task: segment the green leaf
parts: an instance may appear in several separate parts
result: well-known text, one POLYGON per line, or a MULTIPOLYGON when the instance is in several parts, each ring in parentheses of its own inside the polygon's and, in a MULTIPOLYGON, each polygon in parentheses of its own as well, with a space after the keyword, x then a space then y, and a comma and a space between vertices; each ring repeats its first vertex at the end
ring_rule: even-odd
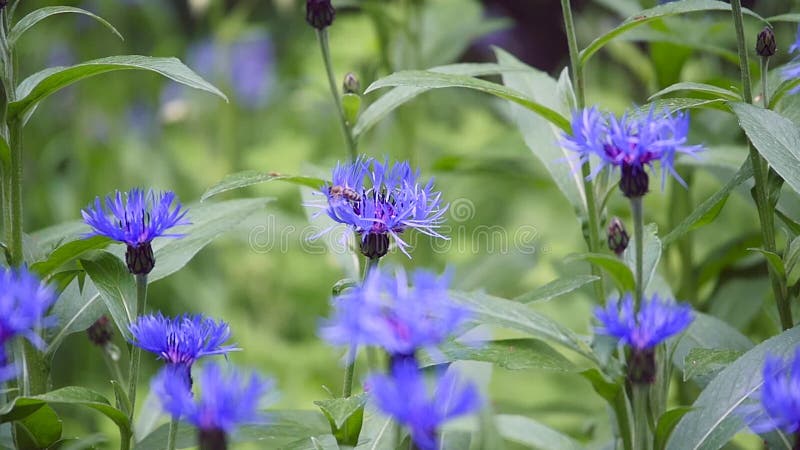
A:
POLYGON ((55 249, 45 260, 37 262, 31 266, 31 270, 36 273, 42 278, 46 278, 63 265, 78 258, 89 251, 106 248, 112 241, 108 238, 104 236, 94 236, 87 238, 68 242, 55 249))
MULTIPOLYGON (((695 311, 693 322, 681 336, 673 353, 672 358, 673 364, 682 370, 686 370, 684 363, 690 351, 697 348, 731 350, 745 353, 753 347, 752 341, 743 335, 739 331, 715 317, 695 311)), ((699 384, 704 385, 706 380, 700 380, 699 384)))
POLYGON ((686 91, 697 92, 711 95, 724 100, 741 101, 741 96, 736 92, 716 86, 702 83, 688 82, 680 82, 669 86, 661 90, 650 96, 648 100, 652 100, 667 94, 680 91, 686 91))
POLYGON ((94 391, 82 387, 74 386, 68 386, 34 397, 49 404, 68 404, 84 406, 95 410, 103 414, 115 423, 120 430, 130 431, 130 425, 127 415, 112 406, 105 397, 94 391))
POLYGON ((748 248, 749 251, 760 253, 764 256, 767 262, 778 275, 783 279, 786 277, 786 273, 783 261, 779 255, 773 252, 758 248, 748 248))
POLYGON ((124 339, 128 340, 132 339, 128 326, 137 318, 136 289, 133 275, 129 273, 126 265, 117 257, 104 251, 97 254, 91 259, 81 259, 81 264, 89 277, 93 282, 124 339))
POLYGON ((514 301, 525 303, 544 302, 568 293, 575 291, 583 286, 599 279, 597 276, 583 274, 565 278, 560 278, 525 294, 514 298, 514 301))
POLYGON ((688 381, 700 375, 709 375, 718 372, 742 355, 741 351, 725 349, 717 349, 693 348, 685 358, 683 380, 688 381))
MULTIPOLYGON (((579 217, 586 217, 586 203, 581 168, 572 153, 559 144, 563 129, 555 126, 540 116, 518 105, 511 105, 511 117, 524 139, 525 143, 548 172, 559 189, 570 203, 579 217)), ((503 83, 510 88, 523 93, 538 102, 566 116, 570 114, 573 94, 568 79, 568 72, 562 72, 559 83, 548 74, 528 66, 506 52, 496 49, 496 57, 503 66, 518 68, 518 71, 508 71, 503 73, 503 83)))
POLYGON ((32 112, 43 99, 63 88, 85 78, 109 72, 123 70, 145 70, 155 72, 184 85, 209 92, 218 95, 227 101, 227 97, 222 92, 195 73, 176 58, 149 57, 136 55, 115 56, 89 61, 68 67, 51 68, 30 76, 21 82, 17 89, 17 96, 20 100, 10 103, 8 107, 8 120, 21 119, 27 120, 28 112, 32 112))
POLYGON ((546 343, 536 339, 507 339, 505 340, 482 341, 462 343, 451 341, 441 345, 434 351, 423 354, 420 358, 420 366, 425 367, 460 360, 465 360, 489 362, 508 370, 516 370, 539 369, 566 373, 577 372, 579 368, 546 343))
POLYGON ((758 345, 740 357, 712 379, 693 404, 693 410, 684 416, 675 429, 667 445, 666 450, 705 450, 718 449, 730 440, 744 425, 736 415, 736 409, 747 401, 763 384, 762 369, 766 354, 785 358, 794 354, 795 349, 800 342, 800 327, 795 327, 758 345))
POLYGON ((765 20, 771 23, 774 22, 800 22, 800 13, 785 13, 787 14, 782 14, 766 18, 765 20))
POLYGON ((800 279, 800 235, 791 240, 784 255, 784 265, 786 269, 788 286, 794 286, 800 279))
POLYGON ((108 443, 108 438, 103 434, 94 434, 66 443, 59 447, 59 450, 84 450, 102 448, 104 447, 98 445, 108 443))
POLYGON ((290 183, 309 187, 315 189, 321 188, 327 181, 313 177, 288 175, 275 172, 268 172, 268 173, 252 170, 248 170, 227 175, 224 179, 207 190, 201 197, 201 202, 221 193, 254 185, 272 181, 284 181, 290 183))
POLYGON ((689 232, 702 226, 712 222, 719 214, 732 191, 753 176, 752 167, 748 158, 742 165, 733 177, 721 188, 710 197, 701 203, 692 213, 665 236, 662 240, 662 246, 665 248, 689 232))
POLYGON ((800 193, 800 172, 794 169, 800 166, 800 129, 790 120, 773 111, 765 109, 744 103, 730 103, 731 108, 738 118, 740 125, 754 146, 770 165, 796 192, 800 193))
POLYGON ((496 415, 495 420, 496 426, 501 436, 506 439, 526 446, 543 450, 580 450, 584 448, 579 443, 568 436, 530 418, 516 415, 496 415))
POLYGON ((79 280, 73 280, 59 296, 50 313, 58 319, 55 327, 48 330, 47 339, 48 344, 45 351, 45 355, 51 355, 56 351, 63 340, 67 335, 85 330, 107 311, 103 299, 91 281, 86 281, 82 292, 81 292, 79 280))
POLYGON ((473 320, 479 324, 490 324, 520 331, 542 339, 553 341, 573 350, 591 360, 595 362, 596 358, 587 343, 567 328, 520 303, 487 295, 482 293, 471 293, 455 291, 451 291, 451 296, 454 301, 467 309, 473 316, 473 320))
POLYGON ((281 450, 340 450, 340 448, 335 437, 328 433, 327 435, 313 436, 301 439, 287 444, 279 449, 281 450))
POLYGON ((314 402, 320 409, 329 421, 331 426, 331 430, 337 441, 340 445, 353 446, 357 445, 359 436, 363 421, 364 409, 367 399, 367 395, 362 393, 348 398, 340 398, 317 401, 314 402))
MULTIPOLYGON (((353 130, 354 137, 358 138, 378 123, 392 111, 430 89, 425 87, 402 86, 394 88, 373 102, 360 116, 353 130)), ((507 68, 500 65, 487 63, 468 63, 464 64, 457 64, 435 67, 428 69, 429 72, 441 73, 473 77, 499 74, 509 70, 520 70, 516 68, 507 68)))
MULTIPOLYGON (((658 230, 656 224, 647 224, 643 230, 643 285, 646 292, 655 274, 661 255, 662 244, 657 235, 658 230)), ((635 241, 631 239, 631 243, 624 253, 623 257, 631 272, 634 273, 636 265, 635 260, 635 241)))
POLYGON ((661 414, 658 420, 654 437, 655 443, 655 450, 663 450, 669 437, 677 424, 683 416, 693 409, 690 407, 677 407, 661 414))
POLYGON ((96 20, 107 28, 121 40, 124 40, 123 36, 116 30, 116 28, 104 19, 91 12, 79 8, 64 6, 55 6, 53 7, 46 7, 35 10, 18 21, 9 32, 8 39, 9 46, 13 46, 22 34, 40 21, 48 17, 59 14, 72 13, 84 15, 96 20))
POLYGON ((382 415, 372 402, 368 402, 365 408, 365 415, 364 422, 356 450, 396 450, 396 445, 399 440, 397 434, 399 430, 397 426, 394 426, 392 419, 382 415))
MULTIPOLYGON (((580 53, 580 64, 584 66, 591 56, 616 37, 634 28, 652 21, 659 18, 674 15, 703 11, 731 11, 730 5, 721 1, 711 0, 684 0, 677 2, 669 3, 657 6, 643 11, 626 19, 623 23, 593 41, 584 49, 580 53)), ((758 18, 763 21, 765 20, 748 9, 743 9, 745 13, 758 18)))
POLYGON ((611 255, 596 253, 583 253, 585 254, 572 255, 565 259, 566 264, 578 260, 585 260, 600 268, 609 274, 621 292, 633 292, 635 286, 635 282, 633 273, 627 264, 621 260, 611 255))
POLYGON ((62 422, 55 411, 49 406, 44 405, 30 415, 17 422, 14 422, 15 432, 17 438, 18 450, 33 450, 46 449, 60 440, 62 433, 62 422))
POLYGON ((676 97, 674 98, 657 99, 645 104, 638 108, 638 112, 646 113, 652 109, 658 111, 665 110, 674 113, 680 111, 694 109, 713 109, 726 111, 724 100, 716 98, 714 99, 708 99, 688 98, 676 97))
POLYGON ((131 407, 129 398, 125 387, 124 387, 116 380, 111 380, 110 382, 114 390, 116 408, 120 410, 124 414, 128 416, 131 407))
POLYGON ((347 93, 342 96, 342 110, 343 110, 347 125, 351 127, 356 123, 361 106, 361 97, 357 94, 347 93))
POLYGON ((229 231, 256 213, 263 211, 265 207, 273 199, 269 198, 257 198, 253 199, 240 199, 221 202, 195 203, 188 206, 187 218, 192 224, 181 228, 179 232, 185 236, 179 239, 158 239, 152 243, 156 262, 154 269, 148 276, 148 281, 153 282, 168 276, 184 267, 197 253, 214 240, 223 234, 229 231))
POLYGON ((632 443, 633 431, 632 413, 626 392, 622 387, 622 382, 613 382, 609 380, 597 369, 590 369, 580 373, 582 376, 590 382, 594 390, 603 398, 604 398, 613 411, 617 424, 617 430, 620 435, 615 437, 622 439, 624 450, 635 450, 632 443))
POLYGON ((367 94, 378 89, 388 87, 407 86, 429 90, 433 89, 458 87, 471 89, 490 94, 520 105, 538 114, 564 131, 570 131, 570 122, 558 112, 539 103, 514 90, 504 86, 477 78, 466 76, 440 73, 428 71, 411 71, 397 72, 372 83, 364 93, 367 94))

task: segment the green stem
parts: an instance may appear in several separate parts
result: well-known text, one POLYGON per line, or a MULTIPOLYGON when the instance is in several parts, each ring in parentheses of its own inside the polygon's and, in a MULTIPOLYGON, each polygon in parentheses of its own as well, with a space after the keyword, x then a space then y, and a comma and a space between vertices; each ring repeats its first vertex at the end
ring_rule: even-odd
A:
MULTIPOLYGON (((141 350, 138 346, 132 345, 130 354, 129 377, 128 395, 130 402, 129 420, 133 423, 135 408, 136 394, 138 382, 138 376, 140 364, 141 350)), ((143 314, 146 308, 147 292, 147 275, 143 274, 135 274, 137 293, 137 305, 136 314, 143 314)))
POLYGON ((632 400, 634 424, 634 444, 633 448, 637 450, 650 450, 652 447, 652 439, 648 422, 648 410, 647 410, 649 390, 649 385, 636 383, 632 387, 632 400))
MULTIPOLYGON (((774 209, 769 200, 768 183, 768 166, 748 139, 749 155, 754 172, 755 192, 755 201, 759 217, 763 246, 766 251, 776 253, 776 244, 774 222, 774 209)), ((743 98, 748 104, 753 102, 749 64, 746 42, 744 34, 741 0, 731 0, 733 20, 736 32, 742 85, 743 98)), ((794 325, 785 282, 779 274, 768 264, 771 283, 782 327, 785 331, 794 325)))
POLYGON ((344 113, 338 87, 334 73, 332 63, 329 46, 327 28, 321 30, 317 30, 317 34, 328 79, 331 92, 340 121, 342 129, 348 148, 350 160, 355 160, 357 156, 357 146, 351 130, 347 123, 344 113))
MULTIPOLYGON (((561 0, 561 6, 568 43, 572 81, 574 87, 578 109, 585 107, 585 90, 574 23, 569 0, 561 0)), ((599 225, 600 221, 595 196, 594 183, 588 179, 591 171, 588 161, 582 168, 583 186, 586 199, 588 228, 589 228, 587 242, 590 253, 600 252, 601 245, 599 233, 599 225)), ((599 277, 599 281, 593 284, 597 301, 603 302, 605 298, 604 275, 600 269, 592 265, 592 274, 599 277)))
POLYGON ((177 430, 178 430, 178 420, 173 418, 170 422, 169 429, 167 444, 167 450, 175 450, 177 430))
POLYGON ((769 57, 760 57, 761 63, 760 65, 761 75, 762 99, 764 108, 768 108, 769 103, 768 92, 768 77, 769 57))
MULTIPOLYGON (((357 345, 352 345, 348 351, 347 360, 347 364, 345 368, 343 388, 343 392, 342 397, 347 398, 352 395, 352 388, 355 369, 355 361, 358 349, 357 345)), ((372 270, 376 269, 379 263, 379 258, 371 259, 373 258, 367 258, 363 276, 364 281, 368 276, 372 270)))
POLYGON ((630 199, 632 216, 634 227, 635 264, 635 309, 637 310, 642 301, 644 291, 643 276, 643 216, 642 197, 635 197, 630 199))
POLYGON ((120 368, 117 360, 112 357, 111 352, 107 347, 113 345, 110 341, 105 347, 101 349, 105 362, 112 377, 113 377, 120 383, 124 383, 124 378, 120 368))

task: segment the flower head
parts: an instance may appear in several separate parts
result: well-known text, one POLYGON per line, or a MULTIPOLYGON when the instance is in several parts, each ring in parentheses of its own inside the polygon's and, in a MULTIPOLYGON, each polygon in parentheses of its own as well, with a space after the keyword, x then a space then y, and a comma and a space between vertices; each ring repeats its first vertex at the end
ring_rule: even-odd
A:
POLYGON ((53 290, 24 268, 15 269, 1 268, 0 273, 0 383, 16 376, 16 369, 14 365, 10 364, 5 345, 17 336, 27 339, 31 344, 40 349, 44 348, 45 343, 37 333, 37 329, 54 325, 55 317, 46 317, 45 314, 56 298, 53 290))
MULTIPOLYGON (((785 81, 795 80, 800 78, 800 55, 795 55, 792 61, 783 68, 781 72, 781 78, 785 81)), ((795 53, 800 51, 800 26, 799 24, 795 42, 789 47, 789 53, 795 53)), ((795 94, 800 92, 800 84, 789 91, 790 94, 795 94)))
POLYGON ((763 382, 760 391, 753 396, 761 401, 757 404, 747 405, 741 408, 739 412, 752 430, 757 433, 765 433, 776 429, 781 430, 789 434, 796 434, 800 429, 800 347, 795 352, 794 358, 784 361, 781 357, 767 356, 762 370, 763 382))
POLYGON ((94 344, 100 347, 105 347, 113 338, 113 330, 109 318, 105 315, 103 315, 95 321, 87 330, 87 334, 90 341, 94 344))
POLYGON ((130 331, 133 336, 133 344, 144 350, 155 354, 177 372, 183 373, 186 381, 191 384, 191 368, 193 363, 202 357, 213 355, 224 355, 231 351, 241 350, 234 345, 223 345, 230 336, 230 329, 227 323, 222 321, 216 322, 212 319, 197 315, 185 315, 172 318, 166 317, 160 313, 140 316, 135 323, 130 325, 130 331))
POLYGON ((421 450, 437 450, 437 433, 442 424, 453 418, 474 412, 481 407, 481 400, 478 392, 473 384, 461 384, 455 372, 449 371, 437 378, 432 395, 424 377, 411 361, 402 361, 393 365, 390 375, 371 375, 365 383, 380 410, 408 428, 415 443, 421 450))
POLYGON ((185 382, 181 376, 175 374, 169 369, 162 370, 152 381, 152 390, 159 399, 163 409, 175 419, 184 418, 198 428, 201 440, 225 441, 225 435, 233 433, 240 425, 264 422, 266 419, 259 412, 263 396, 272 389, 272 382, 261 377, 255 373, 247 374, 233 368, 225 370, 216 363, 207 363, 201 369, 198 377, 201 395, 193 396, 191 388, 185 382))
POLYGON ((309 25, 319 30, 323 30, 332 24, 335 17, 335 10, 331 3, 331 0, 306 0, 306 20, 309 25))
POLYGON ((407 245, 399 235, 407 229, 415 229, 429 236, 445 238, 435 230, 442 224, 447 205, 441 205, 441 193, 433 190, 433 179, 423 186, 419 181, 420 172, 412 170, 407 162, 390 164, 386 161, 382 164, 371 158, 362 157, 353 162, 337 165, 332 174, 332 184, 323 186, 322 191, 327 200, 325 211, 334 221, 351 226, 361 236, 361 252, 370 258, 379 258, 387 254, 390 237, 407 256, 407 245))
POLYGON ((757 37, 756 51, 759 56, 764 57, 772 57, 776 52, 777 48, 774 31, 771 27, 765 26, 759 33, 757 37))
POLYGON ((334 317, 323 323, 320 332, 322 337, 334 345, 365 345, 382 347, 393 356, 413 356, 417 349, 438 345, 445 341, 468 317, 466 311, 452 302, 448 294, 449 276, 436 277, 433 273, 421 270, 414 271, 410 286, 405 273, 401 268, 392 273, 376 268, 371 272, 362 285, 351 289, 334 299, 334 317))
POLYGON ((186 210, 181 210, 181 205, 172 191, 158 192, 150 190, 146 193, 140 189, 135 188, 125 193, 118 191, 105 198, 105 206, 110 214, 108 215, 99 197, 95 199, 94 204, 81 211, 84 221, 93 229, 87 236, 104 236, 127 245, 126 259, 130 272, 136 274, 148 274, 155 264, 151 243, 155 237, 183 237, 179 234, 167 234, 168 230, 176 226, 190 224, 185 220, 186 210))
POLYGON ((673 114, 651 108, 647 114, 627 114, 619 118, 612 114, 601 113, 596 107, 574 112, 572 120, 572 134, 565 134, 562 138, 562 144, 568 149, 576 152, 582 164, 589 164, 591 155, 599 158, 599 163, 590 175, 591 179, 606 167, 620 167, 621 175, 620 188, 625 196, 632 198, 643 196, 649 189, 648 168, 652 170, 656 161, 660 163, 662 174, 662 188, 669 173, 685 186, 684 182, 674 169, 674 160, 677 153, 693 154, 702 150, 702 146, 694 146, 686 145, 689 125, 689 116, 681 112, 673 114))

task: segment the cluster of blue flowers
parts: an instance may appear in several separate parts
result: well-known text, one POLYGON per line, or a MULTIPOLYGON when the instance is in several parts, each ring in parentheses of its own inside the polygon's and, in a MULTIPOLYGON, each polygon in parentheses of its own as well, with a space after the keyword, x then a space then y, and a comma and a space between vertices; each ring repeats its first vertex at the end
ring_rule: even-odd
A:
POLYGON ((649 176, 646 169, 654 170, 654 162, 659 162, 662 173, 662 188, 669 173, 682 184, 686 185, 675 170, 674 165, 676 154, 693 155, 704 149, 700 145, 688 145, 689 115, 682 112, 672 114, 652 108, 646 113, 640 112, 627 113, 620 118, 610 113, 604 113, 594 107, 574 112, 572 119, 572 133, 562 136, 562 145, 577 154, 581 164, 588 164, 596 157, 598 162, 590 173, 589 178, 593 178, 606 167, 619 168, 621 173, 619 188, 627 198, 639 198, 649 191, 649 176))
POLYGON ((437 232, 447 208, 441 201, 441 193, 433 190, 433 179, 424 185, 419 182, 420 172, 412 170, 407 162, 391 164, 387 162, 381 163, 371 158, 360 157, 356 161, 338 165, 333 171, 331 184, 327 184, 321 189, 327 200, 323 207, 330 218, 337 222, 352 227, 361 239, 361 252, 370 259, 380 258, 388 252, 390 237, 402 252, 409 256, 407 243, 399 237, 406 229, 415 229, 427 235, 439 238, 446 238, 437 232))
POLYGON ((0 273, 0 383, 16 377, 18 368, 10 362, 7 346, 16 337, 23 338, 42 351, 45 344, 38 333, 40 329, 55 325, 55 317, 46 316, 48 310, 55 300, 55 294, 53 290, 24 268, 16 269, 1 268, 0 273))

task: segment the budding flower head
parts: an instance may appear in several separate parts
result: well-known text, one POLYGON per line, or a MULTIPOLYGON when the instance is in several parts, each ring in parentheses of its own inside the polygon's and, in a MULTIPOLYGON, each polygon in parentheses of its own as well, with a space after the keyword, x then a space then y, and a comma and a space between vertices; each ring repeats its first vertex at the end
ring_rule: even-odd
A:
POLYGON ((571 134, 563 134, 561 142, 564 147, 576 153, 578 158, 582 164, 589 164, 592 155, 599 158, 599 164, 593 169, 588 178, 593 179, 604 167, 619 168, 621 173, 620 189, 627 198, 639 198, 649 191, 649 177, 646 169, 654 170, 654 162, 659 162, 662 174, 662 190, 669 173, 682 185, 687 186, 674 169, 674 160, 677 153, 692 155, 704 149, 701 145, 688 146, 689 116, 682 112, 672 114, 667 111, 658 111, 653 107, 646 113, 638 112, 628 113, 619 118, 613 114, 600 112, 597 108, 588 108, 573 113, 571 134))
POLYGON ((765 26, 757 37, 756 50, 759 56, 764 57, 770 57, 775 54, 777 49, 774 31, 771 27, 765 26))
POLYGON ((763 381, 762 388, 751 396, 759 402, 743 406, 738 411, 744 420, 754 432, 761 434, 776 430, 780 430, 789 434, 797 434, 800 430, 800 375, 800 348, 795 350, 794 357, 787 360, 775 356, 767 355, 762 371, 763 381))
POLYGON ((343 83, 343 92, 346 94, 360 94, 360 84, 359 80, 355 74, 350 72, 345 75, 343 83))
POLYGON ((306 22, 318 30, 323 30, 332 24, 335 17, 335 10, 331 3, 331 0, 306 0, 306 22))
POLYGON ((614 217, 609 225, 607 233, 608 247, 620 258, 629 244, 629 236, 622 222, 618 217, 614 217))
POLYGON ((109 318, 105 315, 103 315, 95 321, 87 330, 88 337, 91 342, 98 346, 103 347, 111 341, 113 337, 113 330, 109 318))

